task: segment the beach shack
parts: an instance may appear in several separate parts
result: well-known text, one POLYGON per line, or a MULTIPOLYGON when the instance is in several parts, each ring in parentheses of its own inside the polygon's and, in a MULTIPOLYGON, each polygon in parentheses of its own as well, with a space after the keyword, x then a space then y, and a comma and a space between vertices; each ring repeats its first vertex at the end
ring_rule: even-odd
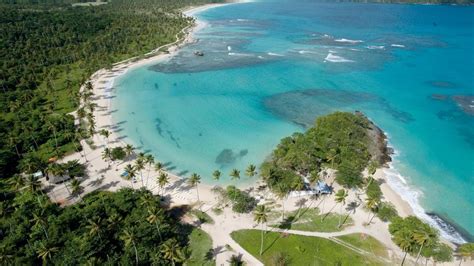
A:
POLYGON ((315 188, 316 192, 319 194, 330 194, 332 192, 332 188, 323 181, 319 180, 316 185, 315 188))

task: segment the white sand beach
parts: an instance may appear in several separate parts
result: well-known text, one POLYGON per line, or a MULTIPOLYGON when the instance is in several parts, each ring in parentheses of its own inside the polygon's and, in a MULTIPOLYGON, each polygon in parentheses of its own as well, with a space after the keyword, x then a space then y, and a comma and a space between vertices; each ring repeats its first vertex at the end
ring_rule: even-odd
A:
MULTIPOLYGON (((102 69, 93 74, 90 79, 94 88, 93 102, 98 105, 94 113, 97 131, 105 129, 112 133, 107 139, 98 134, 92 137, 95 147, 91 147, 84 139, 81 143, 84 149, 83 153, 75 153, 62 158, 63 162, 76 159, 86 164, 88 177, 81 181, 84 188, 83 195, 98 189, 114 191, 124 187, 138 188, 143 185, 155 193, 162 192, 156 182, 156 177, 159 173, 155 172, 152 166, 144 170, 142 174, 143 178, 138 175, 138 180, 134 183, 121 178, 125 165, 134 163, 134 155, 124 161, 112 162, 108 168, 108 162, 102 159, 102 152, 105 146, 111 148, 128 144, 127 139, 120 135, 120 125, 114 123, 112 118, 111 97, 114 93, 113 80, 131 69, 169 59, 176 54, 179 48, 193 41, 193 33, 205 26, 204 22, 197 20, 195 27, 183 29, 186 34, 186 38, 157 49, 146 55, 144 59, 134 58, 114 64, 112 70, 102 69), (166 48, 170 53, 160 53, 156 51, 166 48)), ((211 235, 214 248, 219 249, 216 259, 216 265, 224 265, 232 254, 243 254, 243 259, 249 265, 263 265, 259 261, 248 253, 231 238, 230 233, 235 230, 255 228, 256 225, 251 214, 240 215, 233 213, 230 208, 225 208, 223 214, 217 216, 208 210, 219 204, 215 195, 211 190, 213 186, 209 184, 200 184, 198 187, 202 210, 207 212, 214 219, 215 225, 203 224, 202 228, 211 235), (228 251, 223 247, 230 245, 234 251, 228 251)), ((295 232, 291 230, 287 232, 328 238, 351 233, 361 233, 370 235, 385 244, 394 262, 398 261, 403 255, 402 251, 391 241, 387 223, 375 218, 370 225, 366 225, 370 213, 362 206, 363 199, 358 198, 359 191, 351 191, 347 202, 356 201, 361 204, 352 216, 355 223, 338 233, 295 232)), ((164 189, 163 193, 169 200, 171 206, 188 205, 197 205, 196 189, 188 186, 185 180, 187 176, 180 177, 168 172, 171 182, 164 189)), ((386 201, 393 203, 401 216, 413 215, 413 211, 408 203, 389 186, 386 181, 381 186, 386 201)), ((71 197, 64 184, 53 186, 49 194, 54 201, 67 205, 79 201, 79 197, 71 197)), ((187 16, 192 16, 198 12, 221 5, 213 4, 189 9, 184 12, 187 16)), ((296 202, 299 198, 289 198, 284 202, 287 211, 296 210, 296 202)), ((335 204, 334 195, 329 195, 326 200, 325 207, 321 212, 328 211, 335 204)), ((275 198, 267 191, 251 194, 260 198, 275 198)), ((383 172, 380 168, 375 175, 376 179, 381 180, 386 179, 383 172)), ((340 208, 336 208, 332 211, 338 212, 340 208)), ((335 190, 340 188, 335 184, 335 190)), ((277 231, 281 229, 271 229, 277 231)))

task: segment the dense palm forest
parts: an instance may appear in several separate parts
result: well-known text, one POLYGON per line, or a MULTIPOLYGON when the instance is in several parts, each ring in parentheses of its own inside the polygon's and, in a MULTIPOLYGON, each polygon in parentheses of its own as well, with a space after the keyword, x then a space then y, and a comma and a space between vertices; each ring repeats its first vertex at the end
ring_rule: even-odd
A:
MULTIPOLYGON (((106 192, 99 192, 91 194, 85 197, 82 202, 62 209, 56 204, 51 203, 46 195, 42 194, 37 184, 28 183, 27 189, 23 191, 20 186, 21 193, 15 196, 14 191, 3 188, 2 205, 2 218, 0 222, 0 265, 38 265, 42 262, 57 265, 130 265, 134 264, 149 265, 170 265, 174 262, 181 262, 186 258, 188 253, 186 247, 189 240, 190 226, 183 225, 175 222, 176 217, 170 217, 170 211, 162 208, 158 197, 145 190, 135 191, 131 189, 124 189, 116 193, 106 192)), ((19 184, 11 183, 13 187, 19 184)))
POLYGON ((177 34, 185 27, 193 23, 192 19, 183 16, 179 10, 187 6, 202 4, 210 1, 202 0, 116 0, 100 6, 72 6, 70 0, 8 0, 0 2, 0 218, 0 265, 30 265, 48 262, 61 265, 70 264, 148 264, 166 265, 182 261, 186 256, 186 247, 190 230, 171 217, 169 211, 161 207, 159 198, 146 191, 123 190, 117 193, 99 192, 85 197, 81 203, 63 208, 49 200, 39 180, 29 174, 47 169, 48 159, 81 150, 79 140, 88 137, 93 131, 86 132, 75 125, 74 117, 69 114, 77 109, 80 98, 85 96, 78 91, 91 74, 101 68, 108 67, 115 62, 146 53, 161 45, 175 41, 177 34))
POLYGON ((117 0, 101 6, 81 7, 74 7, 64 1, 20 1, 2 1, 15 4, 0 4, 0 88, 0 177, 6 177, 17 171, 31 171, 41 169, 45 161, 50 157, 63 155, 76 149, 73 143, 84 136, 75 130, 73 118, 67 114, 77 108, 79 100, 79 87, 92 73, 117 61, 140 55, 164 44, 174 41, 178 33, 187 25, 192 24, 192 19, 184 17, 178 10, 186 6, 209 2, 205 0, 143 0, 135 1, 117 0))

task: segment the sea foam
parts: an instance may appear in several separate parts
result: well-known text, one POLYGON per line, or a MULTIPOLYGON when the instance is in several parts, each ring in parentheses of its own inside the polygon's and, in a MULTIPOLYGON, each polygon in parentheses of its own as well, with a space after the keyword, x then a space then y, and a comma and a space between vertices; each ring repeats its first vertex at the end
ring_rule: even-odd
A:
POLYGON ((336 63, 349 62, 355 62, 352 60, 350 60, 340 56, 335 55, 332 53, 328 53, 328 54, 324 60, 325 62, 327 61, 336 63))
POLYGON ((382 46, 373 45, 367 46, 368 49, 377 49, 381 50, 385 49, 385 46, 381 45, 382 46))
POLYGON ((336 42, 350 43, 352 44, 361 43, 364 41, 360 40, 354 40, 342 38, 338 39, 333 40, 336 42))
MULTIPOLYGON (((398 172, 398 170, 394 167, 393 163, 389 163, 389 168, 385 168, 383 171, 386 177, 387 184, 404 200, 409 204, 415 214, 415 215, 439 230, 441 236, 446 239, 454 243, 461 244, 467 241, 462 237, 460 233, 455 230, 452 226, 444 221, 439 217, 432 215, 428 215, 421 205, 419 199, 423 194, 422 192, 412 187, 410 188, 406 178, 398 172)), ((392 157, 396 158, 398 152, 395 152, 392 157)))
POLYGON ((277 56, 281 57, 284 55, 280 54, 271 52, 266 53, 271 56, 277 56))

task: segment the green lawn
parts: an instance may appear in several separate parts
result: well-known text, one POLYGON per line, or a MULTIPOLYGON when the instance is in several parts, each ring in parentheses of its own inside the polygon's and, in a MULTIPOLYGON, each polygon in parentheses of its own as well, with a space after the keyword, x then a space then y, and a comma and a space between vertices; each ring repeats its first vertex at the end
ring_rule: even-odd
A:
POLYGON ((212 240, 210 236, 205 232, 201 229, 195 228, 192 232, 189 237, 189 249, 191 250, 191 254, 190 258, 186 263, 186 265, 197 265, 201 266, 206 265, 215 265, 215 260, 207 258, 207 254, 212 248, 212 240))
POLYGON ((281 223, 270 225, 273 227, 278 227, 284 229, 288 229, 305 231, 322 232, 337 232, 342 230, 349 225, 353 223, 352 219, 348 217, 343 226, 339 227, 339 221, 344 221, 347 215, 341 215, 334 213, 329 213, 326 217, 326 214, 319 214, 319 210, 312 208, 308 209, 302 209, 300 212, 299 218, 295 220, 297 215, 298 211, 294 211, 286 214, 285 223, 281 223))
POLYGON ((232 233, 232 238, 246 250, 261 261, 266 265, 275 265, 274 260, 277 256, 286 255, 290 261, 286 265, 378 265, 383 265, 372 258, 368 258, 353 251, 330 240, 322 238, 296 235, 285 235, 273 232, 269 232, 265 233, 264 252, 262 256, 259 255, 261 231, 257 230, 240 230, 232 233))
POLYGON ((338 237, 337 238, 354 246, 372 253, 377 256, 382 257, 388 257, 388 255, 386 247, 380 242, 374 238, 368 235, 355 233, 356 234, 351 234, 338 237))

